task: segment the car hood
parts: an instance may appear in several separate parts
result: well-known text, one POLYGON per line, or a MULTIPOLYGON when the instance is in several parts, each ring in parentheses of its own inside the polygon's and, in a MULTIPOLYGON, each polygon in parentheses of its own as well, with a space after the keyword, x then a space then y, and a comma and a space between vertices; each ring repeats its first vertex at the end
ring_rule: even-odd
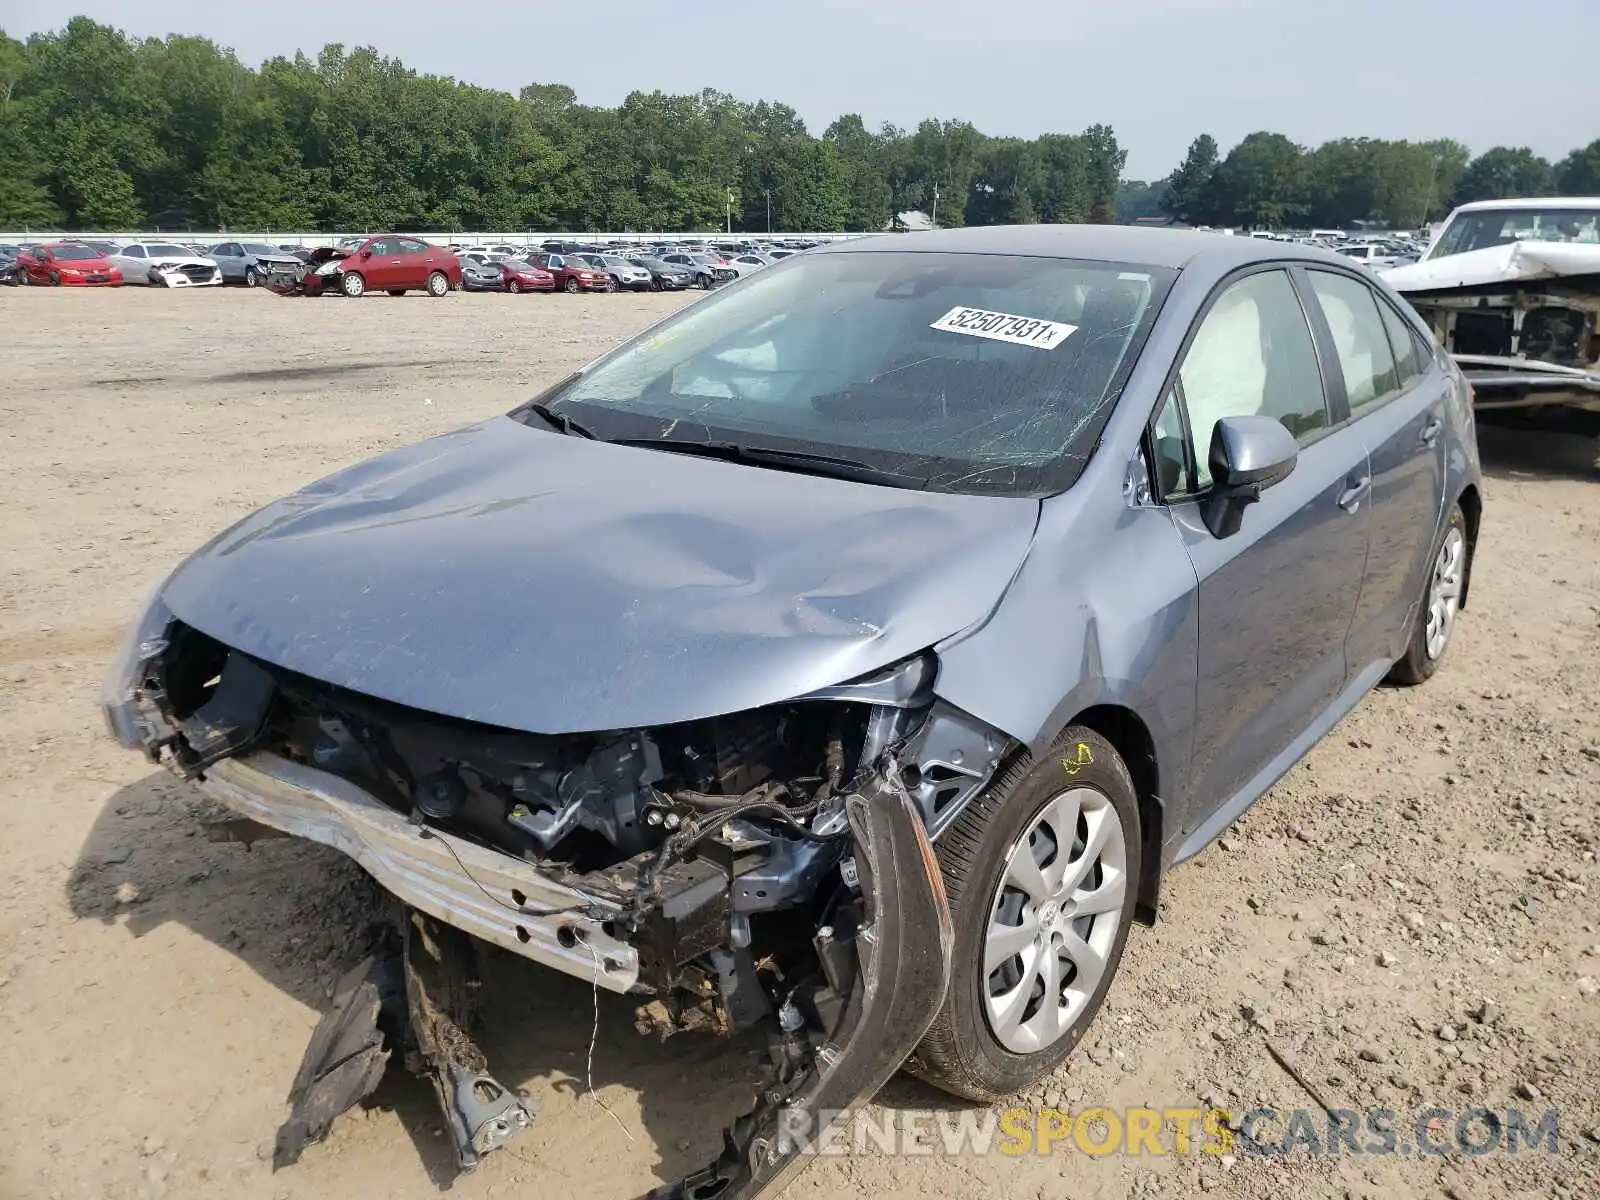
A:
POLYGON ((984 620, 1007 588, 1031 543, 1038 501, 905 490, 602 443, 533 428, 503 417, 380 456, 273 503, 217 537, 177 570, 162 592, 169 609, 187 624, 264 661, 357 691, 427 711, 522 730, 557 733, 654 726, 760 707, 878 669, 984 620))
POLYGON ((147 260, 150 266, 161 268, 180 268, 186 266, 193 266, 216 267, 216 263, 213 259, 197 256, 159 256, 147 260))

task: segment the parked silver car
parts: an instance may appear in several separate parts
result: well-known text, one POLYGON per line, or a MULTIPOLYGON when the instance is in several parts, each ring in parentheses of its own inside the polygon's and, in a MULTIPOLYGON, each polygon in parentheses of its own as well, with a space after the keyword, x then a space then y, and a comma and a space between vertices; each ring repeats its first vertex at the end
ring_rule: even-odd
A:
POLYGON ((653 279, 651 271, 618 255, 595 253, 581 253, 574 256, 609 274, 617 290, 651 290, 653 279))
POLYGON ((106 257, 121 272, 124 282, 129 285, 144 285, 169 288, 220 285, 223 281, 219 266, 213 259, 193 253, 188 247, 173 243, 151 242, 137 242, 122 246, 106 257))
POLYGON ((1070 1054, 1111 988, 1132 922, 1153 923, 1164 875, 1222 833, 1381 680, 1421 683, 1444 661, 1467 592, 1482 503, 1467 384, 1410 309, 1376 277, 1335 254, 1286 242, 1108 226, 1017 226, 902 235, 833 245, 763 269, 656 325, 513 412, 340 471, 219 533, 174 572, 139 616, 108 680, 105 717, 117 739, 162 761, 252 822, 350 853, 406 906, 393 946, 348 976, 307 1053, 279 1147, 290 1159, 379 1081, 386 1052, 376 1017, 401 990, 463 1168, 518 1133, 533 1111, 489 1074, 451 997, 468 993, 483 942, 636 1000, 641 1030, 767 1030, 774 1075, 718 1160, 666 1195, 750 1197, 784 1180, 821 1127, 901 1069, 983 1103, 1026 1089, 1070 1054))
POLYGON ((261 286, 270 274, 289 275, 298 272, 304 264, 300 257, 277 247, 261 243, 225 242, 212 247, 211 256, 221 269, 223 283, 242 283, 251 287, 261 286))

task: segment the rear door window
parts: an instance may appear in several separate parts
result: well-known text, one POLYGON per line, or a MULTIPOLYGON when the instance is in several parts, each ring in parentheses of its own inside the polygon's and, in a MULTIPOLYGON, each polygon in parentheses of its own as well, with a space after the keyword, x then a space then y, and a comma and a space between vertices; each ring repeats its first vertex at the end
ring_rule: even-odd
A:
POLYGON ((1403 390, 1427 373, 1432 357, 1431 348, 1424 346, 1420 334, 1391 305, 1379 298, 1378 306, 1395 357, 1398 386, 1403 390))
POLYGON ((1365 283, 1344 274, 1314 269, 1306 272, 1332 332, 1352 414, 1374 406, 1398 392, 1399 386, 1395 361, 1376 297, 1365 283))

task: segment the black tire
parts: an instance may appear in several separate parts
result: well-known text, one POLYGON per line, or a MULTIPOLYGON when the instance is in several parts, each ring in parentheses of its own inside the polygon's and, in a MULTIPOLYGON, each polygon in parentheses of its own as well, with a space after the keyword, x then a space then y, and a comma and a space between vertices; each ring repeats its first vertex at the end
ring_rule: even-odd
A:
POLYGON ((366 286, 364 277, 355 271, 345 271, 340 274, 340 290, 344 296, 352 299, 361 297, 365 294, 366 286))
POLYGON ((392 297, 403 297, 406 293, 407 289, 401 288, 393 288, 389 289, 386 289, 388 295, 392 297))
POLYGON ((425 289, 432 298, 441 298, 447 296, 451 289, 448 278, 443 272, 434 271, 427 278, 425 282, 425 289))
POLYGON ((258 273, 255 268, 252 266, 247 268, 244 280, 246 286, 250 288, 258 287, 260 283, 260 278, 258 273))
POLYGON ((576 277, 569 276, 565 282, 564 289, 568 294, 578 294, 582 288, 576 277))
POLYGON ((1015 763, 973 801, 935 846, 948 895, 954 931, 951 985, 939 1014, 906 1065, 908 1072, 954 1095, 986 1104, 1025 1090, 1067 1058, 1093 1020, 1116 973, 1126 941, 1139 887, 1141 833, 1136 790, 1126 767, 1110 742, 1086 727, 1068 727, 1044 757, 1015 763), (1114 922, 1102 976, 1076 1017, 1058 1039, 1038 1051, 1020 1054, 1006 1048, 991 1030, 983 1001, 990 982, 982 968, 986 935, 1011 848, 1052 800, 1072 786, 1098 791, 1115 811, 1123 832, 1124 892, 1120 910, 1093 916, 1090 936, 1100 936, 1100 921, 1114 922))
POLYGON ((1470 573, 1471 559, 1471 546, 1464 513, 1458 504, 1453 510, 1437 545, 1433 548, 1406 654, 1392 666, 1388 677, 1391 682, 1405 686, 1414 686, 1425 682, 1433 676, 1446 656, 1453 641, 1453 633, 1460 606, 1459 599, 1470 573), (1460 590, 1450 617, 1443 644, 1436 654, 1429 654, 1428 631, 1432 593, 1441 569, 1441 559, 1453 539, 1459 539, 1461 558, 1458 568, 1458 586, 1460 590))
POLYGON ((519 281, 514 279, 506 283, 505 289, 508 293, 515 294, 520 293, 522 289, 519 281))
POLYGON ((658 292, 662 290, 662 281, 658 278, 653 277, 649 286, 649 290, 658 292))
POLYGON ((619 289, 618 282, 614 276, 608 276, 604 290, 609 293, 616 293, 619 289))

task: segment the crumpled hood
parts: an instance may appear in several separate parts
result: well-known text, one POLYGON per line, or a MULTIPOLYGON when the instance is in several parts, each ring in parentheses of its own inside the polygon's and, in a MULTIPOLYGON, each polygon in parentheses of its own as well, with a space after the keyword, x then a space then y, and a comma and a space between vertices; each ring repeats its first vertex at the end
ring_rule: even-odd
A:
POLYGON ((1556 278, 1566 276, 1600 274, 1600 244, 1519 241, 1428 260, 1382 272, 1384 281, 1401 293, 1429 291, 1556 278))
POLYGON ((758 707, 873 671, 980 621, 991 611, 1019 567, 1036 527, 1038 501, 904 490, 599 443, 536 429, 502 417, 371 459, 268 506, 214 539, 176 572, 162 595, 178 618, 233 647, 299 673, 427 711, 534 732, 557 733, 660 725, 758 707))

